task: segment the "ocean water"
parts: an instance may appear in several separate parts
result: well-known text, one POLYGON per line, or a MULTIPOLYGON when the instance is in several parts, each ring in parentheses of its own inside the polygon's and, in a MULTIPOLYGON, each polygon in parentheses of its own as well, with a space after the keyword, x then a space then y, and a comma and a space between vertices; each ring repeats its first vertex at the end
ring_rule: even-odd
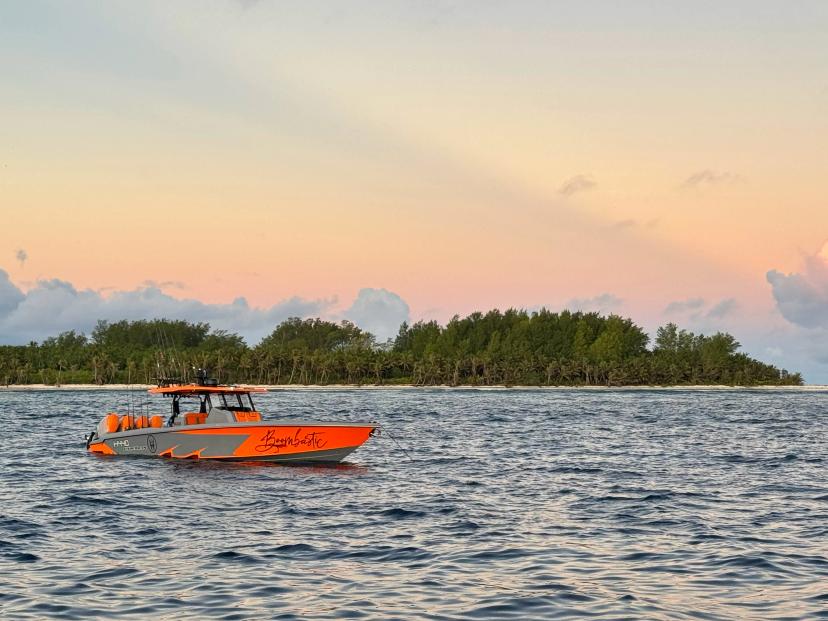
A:
POLYGON ((801 619, 828 618, 828 393, 802 390, 645 391, 533 390, 342 390, 280 390, 258 398, 257 405, 270 416, 379 421, 387 428, 338 467, 231 464, 90 455, 81 440, 105 412, 129 401, 127 393, 100 391, 0 392, 0 618, 79 619, 801 619))

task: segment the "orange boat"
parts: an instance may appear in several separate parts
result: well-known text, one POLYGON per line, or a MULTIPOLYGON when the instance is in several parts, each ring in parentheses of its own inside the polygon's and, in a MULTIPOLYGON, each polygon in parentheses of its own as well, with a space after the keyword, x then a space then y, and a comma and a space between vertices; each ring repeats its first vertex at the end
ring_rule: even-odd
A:
POLYGON ((266 392, 262 387, 219 385, 199 372, 197 384, 163 384, 147 392, 172 397, 171 414, 166 421, 161 415, 106 414, 95 431, 86 437, 89 452, 110 455, 131 455, 194 459, 283 462, 339 462, 364 443, 379 426, 374 423, 336 423, 289 420, 264 420, 253 403, 252 394, 266 392))

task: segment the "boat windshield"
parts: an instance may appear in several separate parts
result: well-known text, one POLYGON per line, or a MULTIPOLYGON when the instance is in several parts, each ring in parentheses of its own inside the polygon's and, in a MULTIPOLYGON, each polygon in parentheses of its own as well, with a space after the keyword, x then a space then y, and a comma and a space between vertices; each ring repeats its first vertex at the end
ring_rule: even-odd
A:
POLYGON ((208 395, 198 395, 192 394, 190 395, 176 395, 173 401, 173 410, 175 413, 182 412, 194 412, 207 413, 211 407, 208 395))
POLYGON ((252 398, 249 394, 243 393, 216 393, 212 394, 201 394, 177 395, 174 401, 175 404, 174 409, 178 409, 178 411, 186 411, 207 413, 214 408, 242 412, 255 411, 252 398))
POLYGON ((255 410, 250 393, 219 393, 210 395, 212 406, 232 411, 240 411, 245 412, 255 410))

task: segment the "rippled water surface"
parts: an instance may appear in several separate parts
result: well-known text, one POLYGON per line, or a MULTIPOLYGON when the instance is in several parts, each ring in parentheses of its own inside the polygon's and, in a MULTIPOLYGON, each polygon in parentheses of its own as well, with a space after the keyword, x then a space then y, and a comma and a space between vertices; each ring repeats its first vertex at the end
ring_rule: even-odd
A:
POLYGON ((639 619, 828 618, 828 393, 811 391, 717 391, 401 390, 296 390, 271 392, 257 403, 270 416, 381 421, 407 451, 400 450, 388 435, 372 439, 339 468, 257 465, 87 455, 81 438, 105 412, 129 401, 126 393, 99 391, 0 392, 0 614, 3 618, 320 619, 533 619, 562 618, 639 619))

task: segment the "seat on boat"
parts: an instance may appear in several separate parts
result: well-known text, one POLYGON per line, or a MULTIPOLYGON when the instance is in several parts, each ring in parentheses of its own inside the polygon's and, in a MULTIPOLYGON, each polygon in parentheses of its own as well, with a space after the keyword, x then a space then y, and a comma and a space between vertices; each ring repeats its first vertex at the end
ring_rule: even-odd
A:
POLYGON ((97 434, 99 437, 104 434, 117 432, 119 425, 119 419, 117 414, 113 413, 106 414, 98 425, 97 434))
POLYGON ((195 412, 188 412, 184 414, 184 424, 188 425, 205 424, 207 417, 207 413, 195 412))
POLYGON ((218 424, 242 422, 258 422, 262 421, 260 412, 244 411, 238 411, 214 407, 207 418, 207 424, 218 424))
POLYGON ((213 407, 207 417, 206 423, 211 424, 218 424, 231 423, 236 422, 232 412, 223 408, 213 407))
POLYGON ((161 428, 163 425, 163 417, 160 415, 153 415, 149 420, 149 427, 154 428, 161 428))
POLYGON ((127 414, 120 416, 119 431, 126 431, 130 430, 134 428, 134 416, 127 414))
POLYGON ((134 424, 134 429, 141 429, 149 427, 149 417, 145 415, 140 415, 135 417, 134 424))
POLYGON ((234 413, 236 422, 258 422, 262 421, 260 412, 248 412, 236 411, 234 413))

